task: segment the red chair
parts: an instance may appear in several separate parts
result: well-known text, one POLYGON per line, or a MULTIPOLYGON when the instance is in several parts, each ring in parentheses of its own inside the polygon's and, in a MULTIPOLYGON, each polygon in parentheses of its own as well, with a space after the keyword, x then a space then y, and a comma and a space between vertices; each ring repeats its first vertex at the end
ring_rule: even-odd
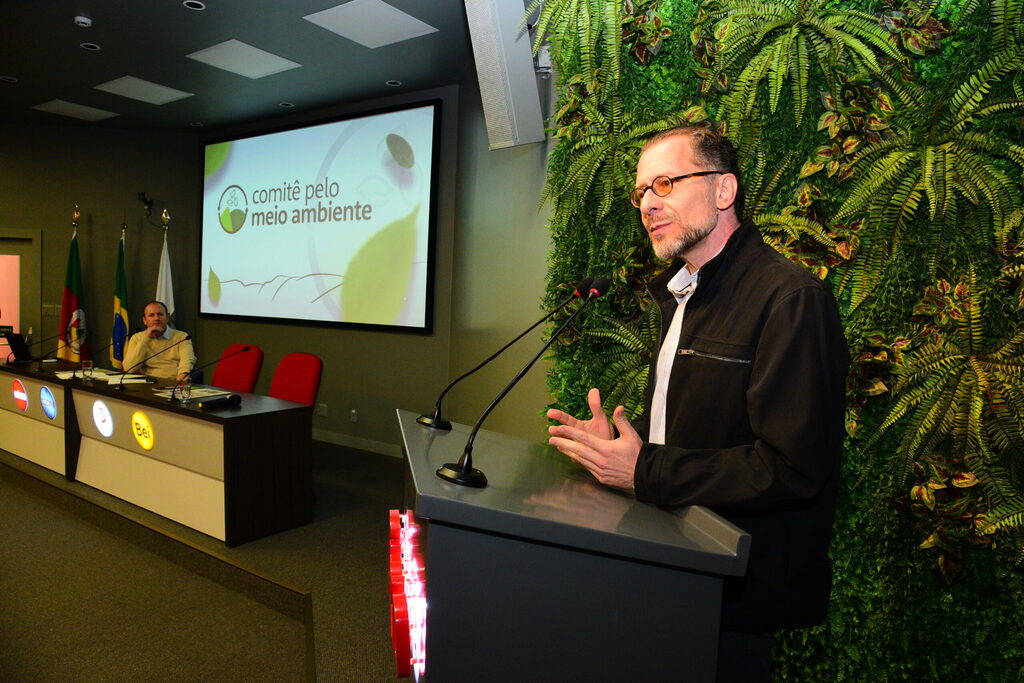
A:
POLYGON ((268 394, 272 397, 313 406, 316 401, 322 374, 322 362, 320 358, 313 354, 301 352, 293 352, 285 355, 277 365, 268 394))
POLYGON ((253 393, 262 365, 264 353, 258 345, 235 343, 229 345, 220 356, 221 360, 215 365, 210 385, 236 392, 253 393), (249 351, 243 351, 247 346, 249 351))

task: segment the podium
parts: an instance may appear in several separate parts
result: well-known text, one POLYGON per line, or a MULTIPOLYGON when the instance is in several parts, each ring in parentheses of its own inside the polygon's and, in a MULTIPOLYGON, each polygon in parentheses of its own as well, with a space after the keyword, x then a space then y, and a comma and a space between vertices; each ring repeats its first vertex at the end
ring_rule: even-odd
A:
MULTIPOLYGON (((425 612, 419 633, 413 633, 413 675, 425 681, 714 681, 723 579, 744 574, 751 537, 707 509, 695 506, 669 512, 598 484, 590 474, 548 445, 480 430, 473 449, 474 466, 484 471, 490 484, 484 489, 462 487, 435 476, 439 466, 459 459, 472 428, 456 424, 448 432, 417 425, 415 413, 397 411, 407 468, 405 502, 409 519, 416 521, 425 612)), ((397 663, 407 654, 396 651, 397 663)))

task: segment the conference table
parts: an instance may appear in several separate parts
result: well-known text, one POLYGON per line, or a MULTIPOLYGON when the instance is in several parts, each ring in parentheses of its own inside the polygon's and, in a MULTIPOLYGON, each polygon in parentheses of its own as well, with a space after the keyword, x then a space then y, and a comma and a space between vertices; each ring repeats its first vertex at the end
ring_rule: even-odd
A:
POLYGON ((62 361, 43 370, 40 363, 0 366, 4 381, 0 393, 0 448, 78 482, 100 490, 206 534, 233 546, 308 523, 312 513, 312 407, 261 395, 240 393, 241 404, 204 411, 194 397, 187 405, 158 395, 160 384, 127 382, 119 389, 114 381, 61 379, 56 372, 75 367, 62 361))

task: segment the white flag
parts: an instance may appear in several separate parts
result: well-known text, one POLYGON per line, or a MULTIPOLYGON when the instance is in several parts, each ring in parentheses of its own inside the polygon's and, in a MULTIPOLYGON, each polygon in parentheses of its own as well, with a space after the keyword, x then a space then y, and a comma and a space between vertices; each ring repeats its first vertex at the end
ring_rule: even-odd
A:
POLYGON ((167 234, 165 229, 162 252, 159 266, 155 300, 163 302, 166 306, 169 318, 173 318, 175 308, 170 260, 167 239, 167 234))

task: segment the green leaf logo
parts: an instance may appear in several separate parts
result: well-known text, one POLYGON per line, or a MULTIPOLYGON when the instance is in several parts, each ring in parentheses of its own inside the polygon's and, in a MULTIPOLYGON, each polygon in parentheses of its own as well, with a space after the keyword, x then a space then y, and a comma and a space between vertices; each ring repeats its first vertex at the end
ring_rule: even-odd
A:
POLYGON ((222 193, 218 205, 218 219, 222 229, 229 234, 233 234, 239 231, 245 223, 248 211, 247 196, 243 189, 236 185, 231 185, 222 193))

